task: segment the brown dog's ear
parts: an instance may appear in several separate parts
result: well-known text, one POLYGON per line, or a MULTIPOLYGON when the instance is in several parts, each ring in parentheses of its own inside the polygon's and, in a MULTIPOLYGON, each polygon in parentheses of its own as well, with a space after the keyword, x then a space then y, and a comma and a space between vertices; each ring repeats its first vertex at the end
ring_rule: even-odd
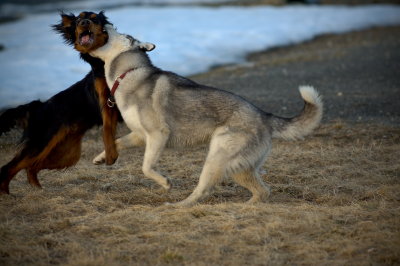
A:
POLYGON ((73 23, 75 23, 76 18, 73 14, 69 15, 65 14, 66 13, 61 13, 61 19, 62 17, 61 23, 64 28, 71 27, 73 23))
POLYGON ((105 16, 104 11, 100 11, 97 17, 98 17, 101 22, 102 25, 108 24, 112 24, 107 20, 109 19, 105 16))
POLYGON ((77 18, 76 18, 74 14, 70 13, 71 14, 65 14, 64 12, 60 12, 61 20, 59 24, 56 24, 52 25, 53 30, 62 35, 63 38, 66 43, 69 44, 73 45, 75 41, 75 29, 76 25, 75 22, 77 18))

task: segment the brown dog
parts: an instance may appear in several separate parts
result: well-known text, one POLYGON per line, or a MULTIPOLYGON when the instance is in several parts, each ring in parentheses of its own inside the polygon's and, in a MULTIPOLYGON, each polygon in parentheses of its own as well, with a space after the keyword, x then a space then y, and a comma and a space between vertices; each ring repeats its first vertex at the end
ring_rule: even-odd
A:
POLYGON ((0 115, 0 135, 17 124, 24 128, 21 149, 12 160, 0 169, 0 192, 9 193, 9 184, 12 178, 22 169, 26 169, 29 183, 36 187, 41 187, 37 177, 38 172, 43 169, 61 169, 72 166, 79 160, 81 153, 81 143, 84 133, 93 126, 103 124, 103 137, 106 153, 106 164, 113 164, 118 156, 115 144, 115 136, 118 117, 118 110, 107 106, 106 102, 109 97, 109 91, 104 76, 104 64, 101 60, 90 56, 89 52, 107 43, 108 35, 103 26, 109 23, 103 13, 83 12, 77 16, 61 13, 61 22, 53 26, 54 30, 62 34, 64 40, 80 52, 81 58, 90 64, 92 69, 84 78, 65 90, 57 94, 45 102, 36 101, 7 110, 0 115))

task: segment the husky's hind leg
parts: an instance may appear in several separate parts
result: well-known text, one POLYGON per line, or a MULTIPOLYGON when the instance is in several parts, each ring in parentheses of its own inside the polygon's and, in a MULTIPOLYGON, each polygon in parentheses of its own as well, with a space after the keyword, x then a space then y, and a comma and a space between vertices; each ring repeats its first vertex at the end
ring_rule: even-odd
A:
POLYGON ((221 181, 225 174, 225 168, 226 160, 220 155, 209 153, 201 173, 198 184, 192 193, 187 198, 182 201, 172 204, 178 206, 191 206, 195 204, 200 200, 206 197, 210 192, 215 185, 221 181))
POLYGON ((233 179, 240 185, 246 188, 252 192, 252 198, 247 203, 264 202, 269 196, 270 192, 270 188, 264 183, 259 175, 256 170, 252 169, 250 170, 244 171, 237 173, 232 174, 233 179))
POLYGON ((226 129, 217 129, 212 139, 210 144, 210 148, 201 173, 198 184, 194 190, 187 198, 182 201, 172 204, 178 206, 190 206, 196 204, 200 200, 207 196, 211 191, 214 186, 219 183, 226 173, 226 167, 229 160, 230 155, 235 153, 242 148, 236 143, 238 142, 231 141, 236 138, 226 129), (232 147, 232 142, 234 144, 232 147))

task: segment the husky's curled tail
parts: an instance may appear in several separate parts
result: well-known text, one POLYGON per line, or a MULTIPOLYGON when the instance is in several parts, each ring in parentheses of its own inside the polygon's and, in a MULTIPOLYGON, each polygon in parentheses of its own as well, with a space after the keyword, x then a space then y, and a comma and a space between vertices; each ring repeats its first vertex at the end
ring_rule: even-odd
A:
POLYGON ((321 97, 315 89, 311 86, 300 86, 299 89, 301 95, 305 103, 304 107, 301 113, 297 116, 290 118, 284 118, 276 116, 272 116, 271 121, 272 126, 273 130, 273 137, 286 139, 289 140, 301 139, 305 136, 311 133, 319 124, 322 118, 323 110, 323 103, 321 97))

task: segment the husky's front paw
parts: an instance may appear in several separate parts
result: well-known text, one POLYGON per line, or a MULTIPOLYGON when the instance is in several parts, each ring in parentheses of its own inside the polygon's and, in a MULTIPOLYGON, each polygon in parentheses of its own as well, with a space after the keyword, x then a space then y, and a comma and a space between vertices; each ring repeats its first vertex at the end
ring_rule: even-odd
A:
POLYGON ((168 202, 164 203, 165 206, 176 207, 191 207, 197 204, 197 202, 195 202, 183 200, 183 201, 176 202, 174 203, 168 202))
POLYGON ((98 155, 94 158, 92 162, 93 162, 93 164, 97 165, 104 164, 106 160, 106 158, 105 151, 104 151, 98 155))
POLYGON ((161 186, 167 191, 165 192, 169 192, 170 191, 172 187, 172 183, 170 179, 166 177, 165 179, 166 179, 164 184, 161 184, 161 186))

